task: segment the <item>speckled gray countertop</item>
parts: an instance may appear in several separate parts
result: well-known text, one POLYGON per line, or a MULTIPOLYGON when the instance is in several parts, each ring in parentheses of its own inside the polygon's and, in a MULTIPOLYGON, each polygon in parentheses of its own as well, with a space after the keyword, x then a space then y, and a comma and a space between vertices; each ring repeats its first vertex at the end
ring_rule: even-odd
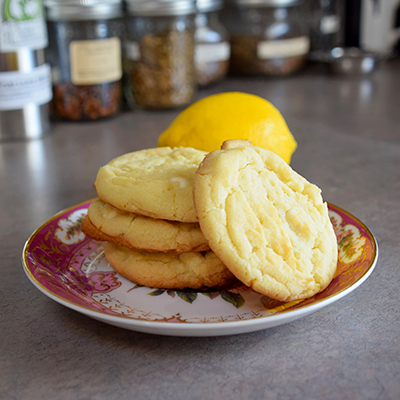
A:
POLYGON ((281 110, 298 142, 298 149, 292 158, 292 167, 322 188, 325 199, 355 215, 369 227, 378 241, 380 253, 376 269, 363 284, 344 298, 308 316, 277 327, 240 335, 200 338, 159 336, 121 329, 89 318, 53 301, 38 291, 25 276, 21 263, 22 246, 32 232, 59 211, 94 197, 93 181, 99 167, 119 154, 156 145, 159 133, 169 125, 179 111, 145 112, 125 112, 116 118, 94 123, 58 123, 49 137, 37 141, 0 144, 0 239, 1 302, 0 399, 17 399, 97 399, 280 399, 350 399, 400 399, 400 262, 399 228, 400 206, 400 58, 384 63, 373 75, 366 77, 333 77, 318 69, 308 69, 297 75, 282 79, 229 79, 215 87, 199 92, 198 98, 217 92, 234 90, 250 92, 267 98, 281 110))

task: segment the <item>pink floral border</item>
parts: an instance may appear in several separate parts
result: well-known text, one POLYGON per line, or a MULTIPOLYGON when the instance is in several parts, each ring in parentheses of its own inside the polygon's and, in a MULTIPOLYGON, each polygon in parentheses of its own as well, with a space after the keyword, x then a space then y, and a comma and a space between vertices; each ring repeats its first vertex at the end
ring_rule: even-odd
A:
MULTIPOLYGON (((84 261, 100 244, 86 237, 81 230, 80 223, 91 201, 88 201, 59 213, 33 233, 26 245, 24 255, 25 267, 33 280, 47 291, 63 300, 88 309, 112 315, 121 315, 93 300, 93 293, 109 293, 121 286, 118 276, 115 272, 95 272, 86 274, 81 271, 81 266, 84 261)), ((341 208, 328 204, 329 210, 341 218, 340 224, 334 225, 338 240, 339 252, 342 246, 356 245, 358 240, 359 254, 354 261, 346 263, 339 259, 336 276, 327 289, 313 297, 304 301, 289 303, 283 303, 264 297, 261 300, 265 308, 275 314, 301 308, 313 304, 336 294, 351 286, 361 278, 371 267, 377 251, 374 238, 367 228, 359 221, 341 208), (351 233, 348 229, 344 231, 347 236, 343 242, 343 227, 353 226, 351 233)))
POLYGON ((114 315, 118 315, 92 299, 92 293, 108 293, 122 285, 115 272, 96 272, 89 274, 82 273, 80 267, 83 262, 100 244, 85 236, 82 232, 80 226, 81 218, 77 217, 76 221, 69 221, 69 217, 78 211, 82 211, 82 215, 86 213, 91 201, 89 201, 60 213, 36 231, 32 236, 26 247, 25 256, 28 271, 35 281, 49 292, 65 300, 80 306, 114 315))

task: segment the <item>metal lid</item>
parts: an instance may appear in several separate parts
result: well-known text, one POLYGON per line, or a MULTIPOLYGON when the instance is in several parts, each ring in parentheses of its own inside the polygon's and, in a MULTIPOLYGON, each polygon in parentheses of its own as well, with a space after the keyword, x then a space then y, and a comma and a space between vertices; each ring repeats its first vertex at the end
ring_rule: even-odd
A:
POLYGON ((121 17, 123 14, 123 0, 44 0, 44 4, 46 11, 46 18, 49 20, 81 20, 104 19, 108 19, 121 17))
POLYGON ((242 6, 257 7, 286 7, 298 5, 304 2, 302 1, 304 0, 234 0, 237 4, 242 6))
POLYGON ((196 0, 196 7, 199 12, 207 12, 221 10, 223 7, 223 0, 196 0))
POLYGON ((126 4, 127 12, 132 15, 156 16, 175 15, 179 15, 192 14, 196 12, 196 7, 195 0, 125 0, 126 4))

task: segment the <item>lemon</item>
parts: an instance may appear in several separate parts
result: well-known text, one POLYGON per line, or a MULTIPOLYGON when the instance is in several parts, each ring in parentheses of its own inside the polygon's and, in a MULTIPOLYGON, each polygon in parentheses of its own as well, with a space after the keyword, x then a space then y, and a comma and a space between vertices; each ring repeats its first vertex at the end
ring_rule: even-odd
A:
POLYGON ((209 152, 220 148, 223 141, 230 139, 249 139, 253 145, 268 149, 277 154, 289 164, 292 156, 297 146, 296 142, 279 110, 268 101, 258 96, 240 92, 226 92, 206 97, 194 103, 181 112, 172 123, 159 137, 158 146, 180 147, 191 147, 209 152))

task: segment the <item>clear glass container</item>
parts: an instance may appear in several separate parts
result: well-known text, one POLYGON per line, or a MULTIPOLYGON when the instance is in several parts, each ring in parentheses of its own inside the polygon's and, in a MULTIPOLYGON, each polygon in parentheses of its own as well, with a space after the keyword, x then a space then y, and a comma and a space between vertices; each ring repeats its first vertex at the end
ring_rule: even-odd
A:
POLYGON ((231 40, 231 49, 230 72, 234 74, 245 75, 258 75, 279 76, 292 74, 297 71, 304 65, 309 51, 310 43, 307 20, 304 11, 302 2, 298 0, 234 0, 235 14, 231 18, 228 29, 231 40))
POLYGON ((121 37, 124 30, 122 0, 93 0, 89 2, 82 0, 45 0, 49 44, 46 55, 52 69, 53 93, 53 117, 71 120, 94 120, 115 115, 120 109, 122 98, 122 70, 121 37))
POLYGON ((229 66, 230 50, 230 45, 228 32, 219 19, 219 12, 223 6, 222 0, 197 0, 197 8, 195 38, 195 57, 196 79, 199 86, 205 86, 219 81, 224 78, 227 74, 229 66))
POLYGON ((307 0, 307 10, 310 29, 310 49, 309 60, 321 62, 328 62, 332 61, 331 51, 336 47, 341 46, 343 41, 343 31, 342 27, 343 15, 343 0, 307 0))
POLYGON ((195 78, 194 55, 195 5, 194 1, 188 0, 127 0, 126 36, 124 47, 123 64, 125 80, 124 89, 126 99, 131 108, 158 109, 181 107, 190 103, 196 91, 197 86, 195 78))

